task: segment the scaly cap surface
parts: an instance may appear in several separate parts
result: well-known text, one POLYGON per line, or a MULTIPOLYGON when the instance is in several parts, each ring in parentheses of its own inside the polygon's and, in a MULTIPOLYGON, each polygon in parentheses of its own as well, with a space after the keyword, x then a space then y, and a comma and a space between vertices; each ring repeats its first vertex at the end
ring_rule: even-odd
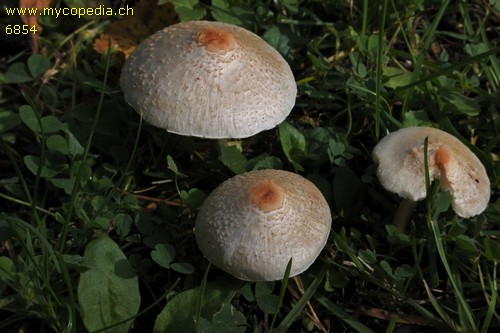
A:
POLYGON ((139 45, 127 60, 123 68, 120 81, 125 100, 151 124, 177 134, 209 138, 244 138, 274 127, 285 119, 295 104, 297 90, 293 74, 288 64, 279 53, 257 35, 240 27, 224 23, 203 21, 193 21, 175 24, 155 33, 139 45))
POLYGON ((195 229, 196 240, 200 249, 212 263, 236 277, 245 280, 257 281, 261 280, 269 281, 282 279, 288 262, 293 257, 291 276, 297 275, 307 269, 315 260, 327 241, 331 225, 330 208, 320 191, 309 181, 300 175, 280 170, 259 170, 238 175, 225 181, 208 196, 197 217, 195 229))

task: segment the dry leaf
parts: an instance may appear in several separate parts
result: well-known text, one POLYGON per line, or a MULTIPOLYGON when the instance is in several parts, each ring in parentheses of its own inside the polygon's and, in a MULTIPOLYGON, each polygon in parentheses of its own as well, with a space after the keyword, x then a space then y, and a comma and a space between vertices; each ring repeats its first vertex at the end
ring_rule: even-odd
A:
POLYGON ((29 26, 29 29, 34 26, 36 29, 36 33, 30 33, 30 41, 32 53, 36 54, 39 50, 39 35, 44 28, 39 24, 38 19, 40 15, 44 8, 50 7, 52 0, 19 0, 19 8, 37 8, 36 15, 22 15, 20 16, 23 23, 29 26))
POLYGON ((109 27, 106 32, 100 35, 94 42, 93 47, 97 52, 102 53, 108 49, 109 41, 111 41, 111 47, 115 49, 114 56, 123 61, 125 60, 140 42, 153 33, 167 26, 178 22, 178 18, 176 13, 172 4, 168 3, 158 6, 156 0, 139 0, 133 8, 133 15, 125 16, 120 20, 113 22, 109 27))

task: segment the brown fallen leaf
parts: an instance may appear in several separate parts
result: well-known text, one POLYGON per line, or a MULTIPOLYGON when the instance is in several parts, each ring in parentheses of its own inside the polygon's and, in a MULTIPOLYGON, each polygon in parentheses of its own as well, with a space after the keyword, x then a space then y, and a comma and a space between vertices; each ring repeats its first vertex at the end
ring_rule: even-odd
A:
POLYGON ((137 45, 147 37, 153 33, 167 26, 178 22, 178 17, 172 4, 168 3, 158 6, 156 0, 138 0, 133 9, 133 15, 125 16, 121 19, 113 22, 104 33, 103 33, 94 41, 93 48, 99 53, 103 53, 108 49, 109 41, 115 52, 114 57, 120 61, 124 62, 126 58, 130 55, 137 45))
MULTIPOLYGON (((30 43, 33 55, 39 52, 39 36, 43 28, 38 22, 38 18, 43 9, 51 6, 52 0, 19 0, 19 8, 36 8, 37 10, 35 15, 21 15, 20 17, 24 24, 28 25, 30 30, 34 26, 36 30, 36 33, 30 33, 30 43)), ((27 14, 28 10, 24 13, 27 14)))

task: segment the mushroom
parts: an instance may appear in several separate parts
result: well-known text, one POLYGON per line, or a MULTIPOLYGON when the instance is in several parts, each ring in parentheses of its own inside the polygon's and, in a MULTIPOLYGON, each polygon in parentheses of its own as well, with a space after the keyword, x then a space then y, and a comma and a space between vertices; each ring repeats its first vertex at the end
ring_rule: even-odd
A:
POLYGON ((331 225, 331 215, 329 206, 322 194, 310 181, 299 175, 281 170, 257 170, 238 175, 225 181, 214 190, 206 199, 198 214, 195 227, 196 241, 201 252, 214 264, 239 279, 253 281, 270 281, 282 279, 289 261, 292 257, 292 264, 290 276, 294 276, 306 270, 315 260, 326 243, 331 225))
POLYGON ((120 82, 126 101, 151 124, 177 134, 207 138, 244 138, 274 127, 285 119, 295 104, 297 88, 291 68, 280 54, 256 34, 237 26, 218 22, 192 21, 175 24, 155 33, 140 44, 129 57, 123 67, 120 82))
POLYGON ((430 180, 439 179, 441 190, 450 192, 452 196, 451 206, 457 215, 464 218, 470 218, 483 212, 487 206, 490 196, 490 183, 485 168, 477 157, 460 141, 455 137, 441 130, 428 127, 412 127, 400 129, 385 136, 375 147, 373 153, 373 160, 378 164, 377 175, 383 187, 405 199, 400 206, 394 218, 394 223, 400 231, 404 230, 411 208, 415 206, 417 201, 422 200, 426 195, 424 153, 424 140, 428 138, 427 154, 428 160, 428 170, 430 180))

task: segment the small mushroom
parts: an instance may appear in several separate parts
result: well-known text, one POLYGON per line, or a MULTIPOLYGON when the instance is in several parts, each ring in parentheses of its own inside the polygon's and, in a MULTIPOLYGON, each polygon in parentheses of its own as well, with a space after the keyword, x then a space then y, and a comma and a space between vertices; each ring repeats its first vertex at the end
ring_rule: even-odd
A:
POLYGON ((280 54, 256 34, 237 26, 218 22, 192 21, 175 24, 155 33, 138 46, 124 64, 120 80, 125 99, 148 123, 177 134, 207 138, 244 138, 274 127, 285 119, 295 104, 297 88, 291 68, 280 54))
POLYGON ((283 278, 289 260, 293 257, 290 277, 294 276, 306 270, 315 260, 326 243, 331 225, 331 215, 329 206, 320 191, 310 181, 299 175, 290 172, 278 170, 259 170, 245 173, 226 180, 209 195, 200 210, 196 221, 195 230, 196 240, 201 251, 213 264, 240 279, 254 281, 271 281, 283 278))
MULTIPOLYGON (((410 127, 393 132, 384 137, 375 147, 373 153, 373 160, 378 164, 377 175, 383 187, 407 200, 402 203, 403 207, 413 207, 417 201, 424 199, 426 195, 424 155, 424 143, 426 136, 428 140, 427 153, 428 161, 428 169, 430 180, 439 179, 441 190, 450 192, 452 196, 452 208, 459 217, 469 218, 479 214, 486 209, 490 196, 490 183, 485 168, 477 157, 461 142, 455 137, 441 130, 428 127, 410 127)), ((400 208, 396 214, 394 222, 400 231, 404 230, 406 221, 409 216, 408 208, 400 208)))

